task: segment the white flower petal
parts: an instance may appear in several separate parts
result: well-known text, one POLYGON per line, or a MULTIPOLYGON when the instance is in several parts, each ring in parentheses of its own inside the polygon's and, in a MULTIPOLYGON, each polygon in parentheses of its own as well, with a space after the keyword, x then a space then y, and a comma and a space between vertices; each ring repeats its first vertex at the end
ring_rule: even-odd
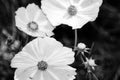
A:
MULTIPOLYGON (((71 70, 67 69, 61 69, 51 68, 47 70, 49 77, 50 75, 52 79, 50 80, 70 80, 71 79, 72 80, 76 77, 74 77, 76 74, 75 69, 71 70)), ((48 80, 50 79, 45 79, 48 80)), ((46 76, 47 76, 47 75, 46 74, 46 76)))
MULTIPOLYGON (((100 8, 100 4, 101 5, 103 0, 83 0, 81 1, 80 1, 79 5, 83 8, 90 7, 88 6, 94 5, 97 3, 100 8)), ((95 6, 95 7, 96 7, 97 6, 95 6)))
POLYGON ((26 9, 27 11, 27 15, 28 13, 29 20, 33 21, 36 15, 40 8, 36 5, 33 3, 31 4, 29 4, 26 9))
POLYGON ((27 24, 17 16, 15 16, 16 24, 17 28, 21 30, 21 31, 25 31, 26 30, 26 26, 27 24))
MULTIPOLYGON (((63 1, 55 0, 42 0, 42 7, 41 5, 42 9, 48 18, 49 20, 52 24, 54 26, 60 25, 62 23, 60 23, 64 14, 66 11, 67 10, 66 7, 64 9, 64 5, 63 8, 61 7, 62 5, 60 6, 57 5, 61 4, 59 3, 63 1)), ((66 0, 64 1, 68 2, 66 0)))
POLYGON ((46 33, 47 36, 51 36, 55 33, 52 32, 55 27, 51 25, 47 18, 42 12, 40 9, 38 14, 40 15, 38 16, 37 17, 34 21, 38 23, 39 27, 39 28, 38 32, 42 32, 46 33))
POLYGON ((78 5, 84 1, 85 0, 70 0, 71 4, 74 5, 78 5))
POLYGON ((16 54, 14 58, 12 59, 11 63, 11 67, 18 68, 26 68, 31 67, 36 65, 37 63, 36 59, 32 57, 29 53, 23 52, 19 52, 21 53, 16 54))
POLYGON ((78 15, 81 16, 79 15, 84 15, 84 16, 89 18, 89 21, 93 21, 97 18, 99 10, 100 4, 98 3, 93 4, 95 5, 91 5, 87 7, 80 9, 79 8, 80 8, 82 7, 78 7, 79 12, 78 10, 78 15))
POLYGON ((25 23, 28 23, 29 21, 29 20, 26 9, 23 7, 20 8, 15 12, 17 17, 25 23))
POLYGON ((50 24, 50 23, 47 18, 43 13, 41 10, 39 10, 36 12, 36 16, 34 17, 34 21, 37 22, 38 26, 39 24, 38 33, 39 33, 38 37, 41 33, 39 32, 47 33, 43 35, 52 36, 53 34, 52 30, 55 28, 50 24))
POLYGON ((46 5, 47 5, 53 9, 56 9, 54 10, 59 9, 66 9, 70 4, 69 0, 60 0, 62 1, 58 0, 42 0, 42 5, 48 7, 46 5), (46 4, 45 4, 45 3, 46 3, 46 4))
POLYGON ((43 71, 42 74, 42 79, 41 78, 41 77, 38 79, 34 79, 34 80, 55 80, 47 71, 43 71))
MULTIPOLYGON (((43 39, 44 45, 45 46, 41 48, 44 50, 44 60, 45 60, 58 48, 62 48, 64 46, 62 44, 53 38, 51 38, 47 37, 43 39)), ((42 44, 42 43, 41 42, 41 44, 42 44)))
POLYGON ((56 74, 49 70, 46 71, 55 79, 53 80, 60 80, 60 78, 59 77, 55 75, 56 74))
POLYGON ((66 65, 62 65, 56 66, 57 65, 53 65, 49 67, 47 67, 51 69, 51 67, 57 69, 64 69, 62 70, 66 69, 64 70, 70 70, 75 71, 76 69, 71 67, 67 65, 66 67, 66 65))
POLYGON ((36 73, 37 69, 37 67, 30 67, 32 68, 22 69, 18 69, 15 71, 15 75, 14 79, 17 80, 31 80, 32 76, 36 73))
POLYGON ((44 53, 44 50, 41 48, 44 48, 44 40, 41 38, 37 38, 27 44, 22 50, 23 51, 28 53, 32 56, 39 61, 41 61, 44 53))
POLYGON ((52 53, 50 57, 48 57, 48 64, 51 65, 66 65, 71 64, 74 60, 74 51, 73 53, 72 49, 65 47, 61 47, 63 48, 56 49, 56 51, 52 53), (53 57, 55 58, 52 58, 53 57))
POLYGON ((38 70, 34 76, 32 80, 45 80, 43 74, 44 72, 38 70))
POLYGON ((64 46, 59 42, 57 41, 53 38, 46 37, 44 38, 37 38, 32 41, 25 46, 22 51, 29 53, 31 55, 36 59, 38 59, 38 61, 41 61, 43 59, 47 59, 57 48, 61 48, 64 46))
POLYGON ((69 25, 74 29, 80 28, 84 26, 82 25, 85 25, 89 20, 83 15, 79 15, 81 16, 74 16, 68 19, 64 19, 62 23, 65 24, 69 25))
MULTIPOLYGON (((36 37, 46 37, 46 33, 40 30, 36 32, 31 32, 27 30, 26 29, 26 33, 31 36, 36 37)), ((50 36, 51 36, 51 35, 50 34, 50 36)))

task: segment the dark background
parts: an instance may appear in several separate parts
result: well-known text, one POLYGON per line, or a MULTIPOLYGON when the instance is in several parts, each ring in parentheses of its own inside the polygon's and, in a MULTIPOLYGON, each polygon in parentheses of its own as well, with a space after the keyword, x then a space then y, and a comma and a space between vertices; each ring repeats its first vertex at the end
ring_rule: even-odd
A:
MULTIPOLYGON (((83 28, 79 29, 78 30, 78 43, 81 42, 85 43, 88 46, 86 47, 91 47, 91 46, 94 42, 94 46, 91 53, 92 53, 92 57, 97 61, 95 61, 98 66, 97 66, 93 72, 97 77, 100 80, 120 80, 120 0, 105 0, 100 8, 99 17, 95 20, 97 21, 87 23, 83 28)), ((15 27, 15 23, 14 19, 15 13, 14 13, 18 8, 22 6, 26 7, 29 3, 33 3, 33 2, 40 6, 41 5, 40 0, 0 0, 0 80, 13 80, 14 74, 15 69, 12 69, 10 66, 10 62, 11 60, 17 52, 21 50, 24 46, 26 44, 34 38, 29 36, 24 33, 20 31, 15 27)), ((55 35, 52 37, 55 37, 58 41, 62 42, 65 46, 73 48, 74 44, 74 32, 71 27, 70 27, 66 25, 59 25, 54 31, 55 35)), ((79 67, 78 57, 77 59, 76 57, 76 62, 71 65, 77 69, 77 71, 76 80, 97 80, 93 77, 95 76, 88 77, 87 73, 83 67, 79 67)))

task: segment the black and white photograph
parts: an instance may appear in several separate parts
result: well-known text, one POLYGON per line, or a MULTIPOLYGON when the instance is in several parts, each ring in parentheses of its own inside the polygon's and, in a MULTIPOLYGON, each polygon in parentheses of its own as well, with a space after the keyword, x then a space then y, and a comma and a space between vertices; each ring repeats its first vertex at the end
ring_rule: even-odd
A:
POLYGON ((0 0, 0 80, 120 80, 120 0, 0 0))

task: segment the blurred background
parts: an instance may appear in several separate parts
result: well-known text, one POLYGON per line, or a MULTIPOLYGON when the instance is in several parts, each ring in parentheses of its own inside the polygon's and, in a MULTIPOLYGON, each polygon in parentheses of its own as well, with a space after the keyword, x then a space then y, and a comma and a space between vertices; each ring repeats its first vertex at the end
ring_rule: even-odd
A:
MULTIPOLYGON (((95 60, 96 64, 98 65, 93 72, 93 74, 95 74, 97 78, 97 79, 93 76, 89 76, 83 66, 79 66, 79 58, 76 57, 76 61, 71 65, 77 69, 77 73, 76 78, 75 80, 120 80, 120 0, 104 0, 104 1, 101 7, 100 6, 100 11, 98 17, 95 22, 90 22, 85 25, 80 29, 78 29, 78 43, 81 42, 85 43, 88 46, 86 47, 91 47, 91 46, 94 42, 93 50, 92 48, 91 54, 93 55, 91 55, 95 60)), ((15 12, 18 8, 22 6, 26 7, 29 3, 34 3, 40 6, 41 5, 40 0, 0 0, 0 80, 14 80, 14 71, 16 70, 10 67, 11 60, 14 56, 16 54, 30 41, 35 38, 29 36, 26 34, 17 29, 15 25, 15 19, 14 21, 15 12)), ((58 41, 62 42, 65 46, 73 48, 74 44, 74 32, 71 27, 69 27, 66 25, 59 25, 54 31, 55 35, 52 37, 55 37, 58 41)))

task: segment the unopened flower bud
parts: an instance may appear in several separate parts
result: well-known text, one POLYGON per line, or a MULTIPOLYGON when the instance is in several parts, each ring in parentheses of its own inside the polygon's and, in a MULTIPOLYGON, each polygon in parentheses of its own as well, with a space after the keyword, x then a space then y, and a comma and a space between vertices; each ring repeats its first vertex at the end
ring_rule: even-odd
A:
POLYGON ((83 43, 79 43, 78 46, 79 49, 85 49, 86 47, 87 46, 83 43))

